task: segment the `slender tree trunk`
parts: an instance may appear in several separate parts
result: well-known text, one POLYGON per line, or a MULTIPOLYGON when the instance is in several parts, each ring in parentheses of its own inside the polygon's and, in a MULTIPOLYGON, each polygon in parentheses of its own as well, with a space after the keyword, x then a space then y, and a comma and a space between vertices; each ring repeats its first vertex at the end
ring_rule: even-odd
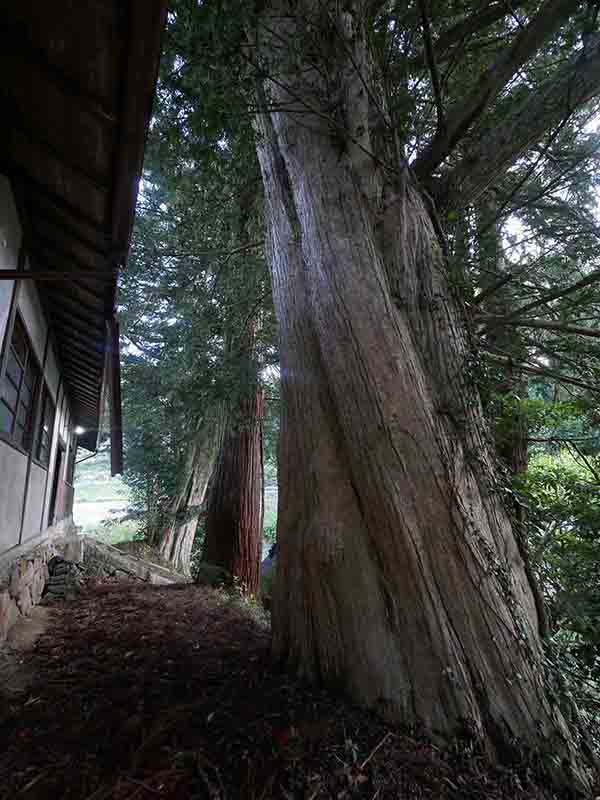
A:
POLYGON ((189 576, 191 552, 209 480, 214 466, 219 439, 217 426, 211 421, 203 421, 198 425, 196 434, 190 446, 182 487, 179 493, 174 499, 168 523, 162 530, 155 543, 162 558, 171 564, 173 568, 189 576))
POLYGON ((495 493, 493 459, 475 387, 469 382, 469 352, 462 310, 449 288, 436 218, 406 170, 390 186, 369 154, 374 146, 369 134, 369 101, 372 91, 361 23, 345 10, 336 21, 309 0, 289 9, 286 3, 272 3, 267 24, 279 41, 300 41, 307 26, 295 24, 300 11, 325 42, 338 35, 338 49, 328 51, 327 71, 299 61, 258 90, 278 107, 294 106, 294 113, 268 112, 258 118, 257 148, 266 194, 267 234, 275 304, 280 326, 282 400, 278 567, 273 598, 273 646, 275 655, 304 675, 341 685, 360 702, 395 722, 420 725, 442 734, 470 731, 498 758, 514 756, 524 749, 568 753, 566 725, 545 695, 536 607, 509 517, 495 493), (343 142, 324 101, 334 93, 347 138, 343 142))
POLYGON ((257 596, 259 592, 260 563, 262 540, 262 433, 263 393, 261 387, 256 387, 251 397, 241 401, 238 415, 227 420, 223 433, 207 506, 204 560, 225 569, 232 578, 236 580, 244 593, 257 596))

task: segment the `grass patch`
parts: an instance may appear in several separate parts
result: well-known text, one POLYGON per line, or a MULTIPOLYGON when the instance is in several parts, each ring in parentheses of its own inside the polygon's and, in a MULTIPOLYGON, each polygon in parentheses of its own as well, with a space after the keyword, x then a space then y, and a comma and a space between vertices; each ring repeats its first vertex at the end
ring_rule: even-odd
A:
POLYGON ((103 543, 113 545, 121 542, 134 540, 139 530, 140 523, 139 520, 115 520, 114 522, 104 523, 94 526, 84 526, 82 533, 97 539, 103 543))
POLYGON ((114 480, 95 483, 76 483, 76 499, 78 503, 93 502, 106 502, 127 500, 130 496, 127 488, 121 481, 114 480))

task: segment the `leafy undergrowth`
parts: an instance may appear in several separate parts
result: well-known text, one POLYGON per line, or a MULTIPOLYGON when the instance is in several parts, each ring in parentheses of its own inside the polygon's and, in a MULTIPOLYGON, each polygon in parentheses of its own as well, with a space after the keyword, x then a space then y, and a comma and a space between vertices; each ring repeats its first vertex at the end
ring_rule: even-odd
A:
POLYGON ((273 668, 269 656, 269 629, 259 610, 221 592, 199 587, 155 587, 106 582, 88 588, 84 595, 57 606, 51 626, 29 655, 37 678, 26 693, 8 703, 0 697, 0 797, 30 800, 223 800, 227 798, 315 800, 319 798, 385 800, 411 798, 533 799, 551 796, 514 772, 489 769, 482 758, 458 748, 444 752, 421 739, 393 730, 334 694, 306 686, 273 668))

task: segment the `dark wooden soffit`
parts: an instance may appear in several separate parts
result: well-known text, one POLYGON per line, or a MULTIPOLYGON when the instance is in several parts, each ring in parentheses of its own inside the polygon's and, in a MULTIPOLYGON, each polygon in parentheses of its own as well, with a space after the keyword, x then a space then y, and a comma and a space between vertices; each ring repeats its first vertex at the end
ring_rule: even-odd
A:
MULTIPOLYGON (((56 0, 50 4, 32 0, 6 0, 0 25, 1 101, 4 121, 0 133, 0 172, 10 177, 23 223, 27 260, 25 277, 35 281, 50 323, 52 336, 75 411, 76 423, 87 430, 79 443, 91 450, 96 446, 107 349, 111 351, 111 399, 120 404, 120 393, 113 383, 118 380, 118 352, 114 353, 114 319, 118 270, 124 266, 129 249, 145 143, 159 63, 161 34, 166 20, 166 0, 56 0)), ((12 272, 0 271, 0 279, 19 277, 12 272)), ((120 420, 120 407, 114 412, 120 420)))

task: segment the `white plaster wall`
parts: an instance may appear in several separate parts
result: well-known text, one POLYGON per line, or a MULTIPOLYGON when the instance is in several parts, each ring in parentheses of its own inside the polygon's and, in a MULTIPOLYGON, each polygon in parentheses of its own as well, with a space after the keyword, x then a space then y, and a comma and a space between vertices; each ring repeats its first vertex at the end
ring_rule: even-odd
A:
MULTIPOLYGON (((4 176, 0 174, 0 269, 18 269, 18 258, 22 235, 21 228, 9 180, 4 176)), ((3 342, 7 324, 11 300, 14 287, 14 281, 0 280, 0 347, 3 342)))
POLYGON ((59 371, 57 362, 51 342, 48 347, 45 372, 45 378, 56 406, 57 404, 57 399, 59 383, 59 371))
MULTIPOLYGON (((40 527, 46 528, 51 495, 52 480, 56 456, 59 430, 67 442, 69 431, 68 424, 69 410, 67 401, 63 402, 61 398, 58 361, 50 343, 48 348, 44 376, 56 406, 56 410, 48 471, 32 462, 22 537, 23 542, 40 536, 40 527)), ((18 544, 27 468, 27 457, 0 440, 0 554, 18 544)), ((17 269, 22 233, 17 211, 9 180, 0 174, 0 269, 17 269)), ((48 328, 37 288, 33 281, 21 281, 19 290, 18 307, 39 363, 43 364, 48 328)), ((0 281, 0 347, 5 336, 15 281, 0 281)), ((63 479, 66 472, 67 460, 65 456, 61 470, 63 479)))
POLYGON ((68 395, 65 399, 63 414, 62 427, 63 432, 62 437, 66 447, 64 462, 64 470, 63 479, 66 479, 67 471, 67 463, 69 455, 72 438, 72 431, 70 425, 70 419, 71 415, 70 410, 70 405, 68 395))
POLYGON ((27 457, 4 442, 0 440, 0 553, 1 553, 18 544, 27 465, 27 457))
POLYGON ((42 307, 33 281, 27 280, 23 280, 19 292, 18 307, 24 322, 35 353, 40 363, 43 364, 43 359, 47 333, 47 325, 42 307))
POLYGON ((69 441, 69 422, 70 418, 69 401, 67 396, 65 396, 64 411, 61 422, 61 427, 60 429, 61 435, 66 443, 70 442, 69 441))
POLYGON ((46 470, 32 462, 31 467, 29 486, 23 527, 22 543, 40 535, 41 513, 44 502, 44 494, 46 486, 46 479, 47 475, 46 470))
MULTIPOLYGON (((48 485, 44 505, 42 530, 48 526, 48 513, 51 500, 52 488, 58 443, 59 424, 60 424, 58 411, 61 398, 59 395, 56 406, 57 412, 55 415, 52 437, 48 474, 48 485)), ((62 395, 62 389, 60 394, 62 395)))

